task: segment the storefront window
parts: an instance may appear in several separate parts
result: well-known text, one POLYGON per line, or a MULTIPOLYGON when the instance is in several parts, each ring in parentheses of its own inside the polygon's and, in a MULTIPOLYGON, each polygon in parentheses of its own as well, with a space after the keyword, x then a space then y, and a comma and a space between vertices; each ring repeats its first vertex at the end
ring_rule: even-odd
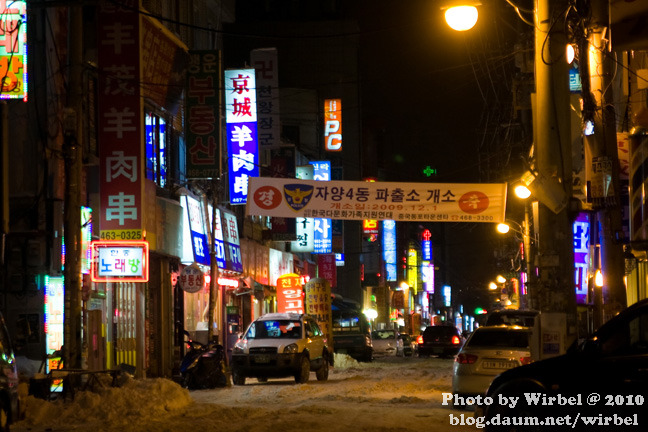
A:
POLYGON ((184 327, 191 335, 193 339, 207 344, 208 332, 209 295, 209 286, 195 293, 184 292, 184 300, 185 312, 184 327))

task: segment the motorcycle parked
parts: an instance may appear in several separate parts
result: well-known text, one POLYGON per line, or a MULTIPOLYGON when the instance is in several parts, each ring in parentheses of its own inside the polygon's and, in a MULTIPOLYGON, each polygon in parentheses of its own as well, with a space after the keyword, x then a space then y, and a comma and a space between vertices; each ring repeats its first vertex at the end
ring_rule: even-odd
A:
POLYGON ((222 345, 212 342, 207 345, 191 339, 188 332, 184 332, 188 340, 185 341, 187 347, 187 351, 180 365, 180 371, 183 378, 183 386, 191 390, 202 389, 208 389, 227 386, 227 376, 225 372, 225 353, 222 345))

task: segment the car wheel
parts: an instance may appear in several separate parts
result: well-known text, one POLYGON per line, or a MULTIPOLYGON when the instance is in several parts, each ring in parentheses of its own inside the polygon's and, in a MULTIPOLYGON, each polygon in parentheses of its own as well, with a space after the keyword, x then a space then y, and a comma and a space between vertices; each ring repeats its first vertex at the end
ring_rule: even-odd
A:
POLYGON ((236 369, 233 369, 232 374, 232 380, 234 385, 245 385, 246 378, 244 374, 240 371, 236 369))
POLYGON ((300 367, 298 371, 295 375, 295 383, 304 383, 308 382, 310 374, 310 361, 307 356, 303 356, 300 363, 300 367))
POLYGON ((316 377, 318 381, 325 381, 328 379, 329 371, 329 366, 328 355, 324 352, 323 362, 322 366, 316 372, 316 377))

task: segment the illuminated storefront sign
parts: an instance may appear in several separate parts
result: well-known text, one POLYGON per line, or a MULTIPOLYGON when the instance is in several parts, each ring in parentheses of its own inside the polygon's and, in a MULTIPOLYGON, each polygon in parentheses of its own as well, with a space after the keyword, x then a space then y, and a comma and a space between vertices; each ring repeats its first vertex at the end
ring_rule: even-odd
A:
POLYGON ((0 21, 2 32, 0 36, 0 72, 2 79, 0 94, 0 99, 21 99, 26 102, 28 94, 27 33, 27 7, 25 1, 0 1, 1 10, 0 21))
MULTIPOLYGON (((328 254, 332 252, 332 226, 330 218, 314 218, 314 224, 313 228, 314 232, 314 245, 313 254, 328 254)), ((314 161, 309 163, 313 166, 313 180, 318 181, 330 181, 331 177, 331 161, 314 161)))
POLYGON ((428 261, 423 261, 421 269, 423 282, 424 286, 424 290, 429 293, 435 293, 434 282, 434 264, 428 261))
POLYGON ((218 269, 225 269, 227 260, 226 256, 222 222, 220 209, 216 208, 215 210, 216 214, 213 215, 214 207, 210 205, 208 207, 208 214, 209 220, 208 224, 211 228, 213 221, 214 225, 212 231, 214 234, 214 246, 218 269))
POLYGON ((44 279, 45 280, 44 287, 45 291, 44 296, 44 329, 47 354, 51 354, 62 347, 64 340, 64 290, 62 277, 51 277, 45 274, 44 279))
POLYGON ((588 272, 590 261, 590 253, 589 249, 590 243, 590 224, 588 214, 582 212, 577 214, 577 217, 573 224, 573 237, 574 249, 575 271, 575 280, 576 300, 578 304, 583 304, 587 303, 588 285, 588 272))
POLYGON ((418 268, 418 255, 416 250, 412 248, 408 249, 407 262, 407 281, 409 286, 415 294, 418 292, 418 279, 419 275, 418 268))
POLYGON ((341 99, 326 99, 324 105, 324 129, 325 151, 338 152, 342 150, 342 116, 341 99))
POLYGON ((98 129, 100 177, 100 236, 102 240, 143 240, 144 205, 143 207, 144 173, 142 169, 144 153, 143 110, 138 83, 142 83, 140 56, 136 54, 141 39, 140 24, 140 16, 136 8, 119 8, 109 2, 101 2, 99 8, 98 31, 101 36, 102 43, 98 45, 98 61, 99 69, 108 73, 99 74, 98 88, 103 89, 98 94, 98 129))
POLYGON ((423 231, 421 236, 422 252, 422 259, 426 261, 430 261, 432 256, 431 233, 428 229, 423 231))
POLYGON ((304 313, 304 296, 302 288, 300 276, 291 272, 290 274, 284 274, 277 279, 277 287, 276 291, 277 297, 277 312, 282 313, 292 312, 302 314, 304 313))
POLYGON ((386 271, 385 280, 388 282, 393 282, 397 280, 397 257, 396 250, 397 252, 396 237, 396 224, 394 220, 385 220, 382 222, 383 226, 383 258, 385 265, 385 273, 386 271))
POLYGON ((226 137, 227 135, 230 203, 235 204, 245 204, 247 200, 249 177, 259 177, 259 160, 257 126, 256 86, 254 69, 225 70, 226 137))
POLYGON ((91 277, 94 282, 148 282, 148 242, 144 241, 126 241, 122 242, 106 241, 94 241, 91 243, 93 254, 91 277))
POLYGON ((232 213, 223 209, 221 212, 223 219, 223 223, 222 227, 223 233, 223 238, 225 246, 227 264, 226 269, 241 273, 243 270, 241 253, 237 221, 236 216, 232 213))
POLYGON ((205 224, 203 214, 203 208, 200 201, 190 196, 185 196, 191 239, 193 253, 195 262, 206 266, 210 266, 209 244, 207 234, 205 231, 205 224))
POLYGON ((451 286, 447 285, 444 285, 442 294, 443 294, 443 303, 445 307, 450 307, 451 305, 451 286))
MULTIPOLYGON (((297 240, 291 242, 291 251, 296 252, 314 252, 314 220, 311 218, 296 218, 296 232, 297 240)), ((306 166, 297 166, 295 169, 296 178, 304 180, 313 180, 314 170, 313 165, 308 165, 306 166)))

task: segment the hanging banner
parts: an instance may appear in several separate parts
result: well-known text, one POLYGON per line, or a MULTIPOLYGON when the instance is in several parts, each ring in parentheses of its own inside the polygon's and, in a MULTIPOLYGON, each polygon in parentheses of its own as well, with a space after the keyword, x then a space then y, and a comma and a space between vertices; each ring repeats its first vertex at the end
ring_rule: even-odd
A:
POLYGON ((423 221, 446 222, 481 222, 496 223, 504 221, 505 215, 507 184, 503 183, 499 184, 463 184, 413 183, 346 181, 336 181, 320 182, 313 180, 303 180, 260 177, 249 179, 249 197, 246 209, 247 215, 256 215, 290 217, 320 217, 346 220, 389 219, 406 222, 423 221))

